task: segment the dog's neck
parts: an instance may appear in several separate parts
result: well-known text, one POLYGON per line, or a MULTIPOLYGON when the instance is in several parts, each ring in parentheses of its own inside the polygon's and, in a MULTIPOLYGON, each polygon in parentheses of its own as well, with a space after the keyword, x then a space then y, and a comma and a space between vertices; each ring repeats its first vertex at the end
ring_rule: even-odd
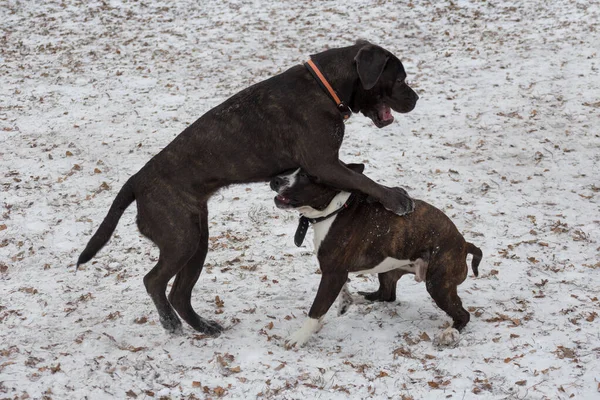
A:
POLYGON ((317 210, 311 207, 307 206, 301 207, 297 209, 301 214, 303 216, 310 219, 315 219, 328 216, 343 207, 346 203, 350 197, 351 193, 342 191, 336 195, 325 209, 321 210, 317 210))
MULTIPOLYGON (((341 53, 347 53, 352 55, 352 60, 362 45, 363 44, 342 48, 329 50, 319 54, 311 55, 311 59, 315 60, 322 69, 329 82, 340 98, 344 103, 352 108, 353 93, 355 89, 356 84, 359 83, 359 78, 355 63, 343 63, 345 64, 336 63, 340 58, 341 53)), ((347 56, 342 57, 346 58, 347 56)))

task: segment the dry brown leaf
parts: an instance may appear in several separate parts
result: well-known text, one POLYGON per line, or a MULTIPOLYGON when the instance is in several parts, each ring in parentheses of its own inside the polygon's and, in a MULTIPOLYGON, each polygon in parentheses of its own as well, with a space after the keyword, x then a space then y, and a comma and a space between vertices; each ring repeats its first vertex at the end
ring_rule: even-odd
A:
POLYGON ((557 350, 554 352, 560 360, 561 359, 568 358, 568 359, 572 359, 576 358, 576 354, 574 350, 563 346, 557 346, 557 350))
POLYGON ((286 363, 280 363, 281 364, 274 368, 275 371, 278 371, 282 369, 286 366, 286 363))
POLYGON ((395 349, 392 353, 395 359, 400 356, 408 358, 414 358, 411 351, 402 347, 398 347, 400 348, 395 349))
POLYGON ((593 322, 598 315, 596 312, 590 312, 588 316, 586 317, 586 321, 591 322, 593 322))
POLYGON ((18 289, 19 292, 22 292, 30 294, 37 294, 38 292, 38 290, 32 287, 23 287, 18 289))

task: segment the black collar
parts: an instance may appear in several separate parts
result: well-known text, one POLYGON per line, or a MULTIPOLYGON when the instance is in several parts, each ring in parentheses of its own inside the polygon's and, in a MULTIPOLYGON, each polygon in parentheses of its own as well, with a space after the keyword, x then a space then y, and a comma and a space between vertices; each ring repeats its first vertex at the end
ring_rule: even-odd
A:
POLYGON ((299 222, 294 238, 294 242, 298 248, 301 246, 303 242, 307 232, 309 224, 313 224, 321 222, 330 218, 336 215, 347 208, 354 200, 356 196, 352 192, 344 204, 344 205, 326 216, 315 218, 310 218, 301 216, 299 222))
POLYGON ((321 87, 336 104, 339 112, 342 114, 344 121, 348 120, 352 114, 352 111, 349 106, 344 103, 339 97, 325 76, 324 73, 317 63, 310 58, 304 65, 321 87))

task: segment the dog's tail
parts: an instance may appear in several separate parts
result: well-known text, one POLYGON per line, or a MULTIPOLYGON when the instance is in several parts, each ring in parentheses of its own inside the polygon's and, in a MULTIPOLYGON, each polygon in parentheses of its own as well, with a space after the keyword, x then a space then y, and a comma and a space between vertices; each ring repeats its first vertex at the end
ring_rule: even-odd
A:
POLYGON ((110 208, 108 213, 97 230, 88 243, 86 247, 78 258, 76 270, 82 264, 86 263, 96 255, 104 246, 109 240, 117 225, 119 220, 126 209, 135 199, 135 196, 133 188, 132 177, 126 182, 117 195, 110 208))
POLYGON ((473 255, 472 263, 471 266, 474 274, 477 278, 479 272, 478 271, 478 267, 482 259, 483 254, 480 248, 469 242, 466 243, 467 247, 467 253, 473 255))

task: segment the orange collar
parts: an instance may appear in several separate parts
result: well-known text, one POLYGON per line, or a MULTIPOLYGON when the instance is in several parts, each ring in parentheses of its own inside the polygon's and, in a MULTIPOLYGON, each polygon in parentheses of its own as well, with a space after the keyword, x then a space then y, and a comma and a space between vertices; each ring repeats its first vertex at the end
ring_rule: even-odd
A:
POLYGON ((342 101, 340 99, 336 92, 329 83, 323 73, 317 65, 313 60, 309 59, 304 65, 319 84, 322 88, 336 104, 345 121, 348 120, 352 113, 351 109, 342 101))

